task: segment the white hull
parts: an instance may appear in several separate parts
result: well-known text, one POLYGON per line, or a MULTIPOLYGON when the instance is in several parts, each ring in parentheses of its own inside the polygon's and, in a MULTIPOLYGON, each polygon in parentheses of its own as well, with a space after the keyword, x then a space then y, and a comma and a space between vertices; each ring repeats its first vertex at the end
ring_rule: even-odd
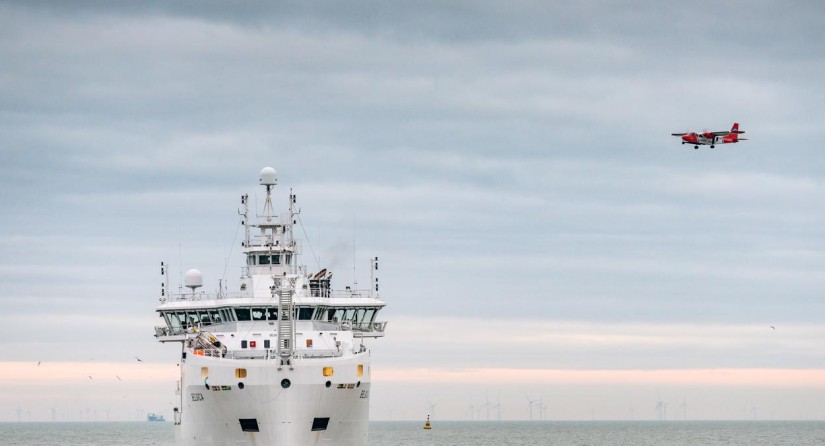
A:
POLYGON ((367 440, 369 412, 369 356, 366 352, 346 358, 304 358, 290 370, 287 366, 279 368, 276 361, 251 360, 247 361, 198 357, 190 358, 182 366, 184 375, 180 424, 176 428, 177 445, 365 445, 367 440), (244 432, 241 420, 254 420, 259 432, 244 432), (241 379, 235 378, 235 368, 246 368, 248 377, 241 379), (323 367, 334 367, 334 376, 323 377, 323 367), (209 367, 206 383, 201 379, 202 367, 209 367), (357 377, 358 364, 363 365, 363 376, 357 377), (287 378, 290 383, 288 388, 283 388, 281 382, 287 378), (328 418, 324 429, 320 429, 324 423, 323 418, 328 418), (239 388, 238 382, 244 382, 243 390, 239 388), (313 431, 313 422, 318 430, 313 431))

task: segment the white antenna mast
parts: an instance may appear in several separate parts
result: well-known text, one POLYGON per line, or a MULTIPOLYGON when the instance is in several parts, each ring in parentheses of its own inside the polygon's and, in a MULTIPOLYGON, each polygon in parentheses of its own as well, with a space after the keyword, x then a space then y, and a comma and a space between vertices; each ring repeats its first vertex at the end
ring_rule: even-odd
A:
POLYGON ((358 280, 357 282, 356 267, 356 220, 354 216, 353 221, 353 277, 353 290, 357 290, 358 280))
POLYGON ((277 183, 277 174, 274 168, 266 167, 260 171, 259 180, 260 184, 266 187, 267 196, 266 196, 264 208, 264 216, 268 222, 271 222, 274 213, 271 198, 271 193, 272 189, 277 183))

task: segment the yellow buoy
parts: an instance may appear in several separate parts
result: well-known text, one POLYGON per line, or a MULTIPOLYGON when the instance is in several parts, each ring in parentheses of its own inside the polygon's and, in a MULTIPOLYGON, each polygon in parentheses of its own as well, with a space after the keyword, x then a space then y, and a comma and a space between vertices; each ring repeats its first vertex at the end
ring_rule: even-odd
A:
POLYGON ((424 427, 422 428, 429 431, 431 429, 430 418, 428 414, 424 427))

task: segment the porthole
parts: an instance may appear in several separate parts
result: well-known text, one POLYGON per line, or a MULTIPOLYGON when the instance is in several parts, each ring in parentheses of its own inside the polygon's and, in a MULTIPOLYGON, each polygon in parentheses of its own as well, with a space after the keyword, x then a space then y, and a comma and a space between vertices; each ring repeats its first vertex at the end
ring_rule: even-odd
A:
POLYGON ((331 383, 332 385, 331 381, 326 381, 325 385, 327 388, 331 387, 331 383))
POLYGON ((238 388, 240 389, 244 389, 245 386, 243 382, 239 382, 238 384, 238 388))
POLYGON ((288 379, 282 379, 281 383, 281 387, 285 389, 289 388, 291 384, 290 380, 288 379))

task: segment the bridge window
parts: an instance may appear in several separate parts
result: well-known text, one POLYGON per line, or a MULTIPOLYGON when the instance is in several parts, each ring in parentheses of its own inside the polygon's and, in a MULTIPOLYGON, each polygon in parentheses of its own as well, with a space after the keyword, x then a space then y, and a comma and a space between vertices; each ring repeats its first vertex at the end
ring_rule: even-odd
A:
POLYGON ((249 255, 247 261, 248 259, 248 264, 249 266, 253 266, 257 263, 255 262, 256 258, 255 255, 249 255))
POLYGON ((284 264, 288 265, 291 264, 292 256, 292 254, 285 254, 285 257, 284 264))
POLYGON ((251 320, 250 309, 248 308, 237 308, 236 307, 235 312, 237 319, 237 321, 247 321, 251 320))
POLYGON ((177 312, 175 313, 170 313, 170 318, 172 322, 173 327, 177 326, 183 329, 187 328, 186 321, 185 312, 177 312))
POLYGON ((280 263, 280 255, 273 255, 272 258, 272 264, 279 265, 280 263))
POLYGON ((362 322, 364 317, 365 311, 367 311, 363 308, 359 308, 355 312, 354 322, 362 322))
POLYGON ((375 309, 367 309, 364 315, 362 320, 358 322, 372 322, 373 318, 375 314, 375 309))
POLYGON ((186 312, 186 320, 187 328, 190 327, 197 327, 200 322, 200 318, 197 312, 195 311, 191 311, 193 312, 186 312))
POLYGON ((299 308, 298 309, 298 319, 301 320, 312 320, 313 308, 307 307, 301 307, 299 308))
POLYGON ((258 259, 259 259, 258 265, 266 265, 270 264, 270 259, 269 255, 259 255, 258 259))
POLYGON ((164 314, 167 321, 167 324, 171 327, 173 331, 177 331, 181 329, 181 322, 176 313, 169 312, 164 314))
POLYGON ((209 314, 213 324, 219 324, 223 322, 224 322, 222 317, 220 314, 219 310, 215 309, 213 310, 209 310, 209 314))
POLYGON ((340 322, 341 321, 344 314, 344 310, 342 309, 329 309, 328 312, 328 320, 336 322, 340 322))
POLYGON ((267 310, 267 316, 268 320, 273 321, 278 320, 277 309, 277 307, 268 307, 267 310))
POLYGON ((252 320, 257 321, 267 320, 266 319, 266 312, 264 308, 252 308, 251 311, 252 316, 252 320))

